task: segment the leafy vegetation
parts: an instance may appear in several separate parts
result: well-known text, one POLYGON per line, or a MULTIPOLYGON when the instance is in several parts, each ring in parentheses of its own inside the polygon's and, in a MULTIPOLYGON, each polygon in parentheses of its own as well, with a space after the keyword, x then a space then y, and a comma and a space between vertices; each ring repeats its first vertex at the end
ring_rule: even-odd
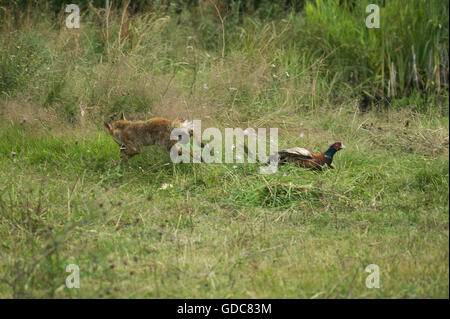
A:
POLYGON ((65 28, 65 1, 0 1, 0 296, 19 298, 74 298, 105 297, 202 298, 448 298, 449 294, 448 13, 448 3, 437 1, 380 1, 381 29, 366 29, 365 1, 285 1, 277 3, 256 1, 138 1, 129 4, 112 1, 110 10, 102 9, 103 1, 80 1, 81 14, 80 29, 65 28), (336 169, 317 173, 287 165, 271 175, 261 175, 257 164, 171 164, 169 155, 157 147, 150 147, 126 163, 120 163, 118 148, 101 124, 114 119, 123 110, 130 119, 143 119, 157 116, 202 119, 202 127, 279 127, 279 148, 301 146, 323 152, 333 141, 343 141, 347 148, 335 156, 336 169), (66 265, 73 263, 80 267, 81 289, 66 288, 66 265), (381 289, 367 289, 365 268, 371 264, 379 265, 381 289))

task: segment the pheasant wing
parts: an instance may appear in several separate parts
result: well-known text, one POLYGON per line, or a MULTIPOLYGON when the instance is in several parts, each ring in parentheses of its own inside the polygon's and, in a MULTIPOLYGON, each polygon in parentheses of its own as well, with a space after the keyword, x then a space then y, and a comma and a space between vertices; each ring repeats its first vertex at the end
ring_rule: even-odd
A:
POLYGON ((279 153, 282 158, 285 157, 289 157, 303 159, 307 160, 308 159, 314 159, 313 154, 310 150, 303 148, 298 147, 294 147, 294 148, 287 149, 279 151, 279 153))

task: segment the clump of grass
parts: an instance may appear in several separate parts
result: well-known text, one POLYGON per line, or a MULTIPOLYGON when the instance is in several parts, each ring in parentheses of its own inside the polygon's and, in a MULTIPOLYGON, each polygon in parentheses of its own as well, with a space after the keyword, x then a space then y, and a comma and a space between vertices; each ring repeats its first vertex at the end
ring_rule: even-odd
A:
POLYGON ((83 216, 80 221, 80 209, 84 209, 75 198, 69 198, 67 203, 68 207, 69 221, 58 220, 56 208, 52 203, 55 199, 47 184, 45 179, 37 183, 24 183, 24 179, 20 181, 7 183, 0 189, 0 209, 3 227, 0 235, 6 239, 2 245, 2 275, 0 279, 1 285, 8 287, 13 298, 32 298, 38 296, 53 298, 65 281, 65 267, 68 263, 68 259, 76 258, 72 251, 72 256, 65 256, 64 251, 73 228, 87 222, 93 222, 93 215, 83 216), (26 250, 26 254, 20 253, 26 250))
POLYGON ((305 10, 305 26, 308 45, 326 56, 329 68, 337 67, 335 71, 353 87, 358 86, 372 96, 385 96, 391 98, 406 97, 418 90, 430 94, 448 92, 448 25, 447 20, 449 12, 448 3, 444 4, 438 1, 395 1, 378 3, 380 10, 380 29, 368 29, 363 21, 368 14, 365 10, 370 1, 351 2, 325 1, 307 2, 305 10))
POLYGON ((17 90, 25 87, 41 68, 49 67, 51 59, 51 52, 45 43, 46 39, 39 33, 35 31, 16 34, 14 38, 2 44, 0 48, 1 53, 0 64, 0 93, 10 95, 17 90))

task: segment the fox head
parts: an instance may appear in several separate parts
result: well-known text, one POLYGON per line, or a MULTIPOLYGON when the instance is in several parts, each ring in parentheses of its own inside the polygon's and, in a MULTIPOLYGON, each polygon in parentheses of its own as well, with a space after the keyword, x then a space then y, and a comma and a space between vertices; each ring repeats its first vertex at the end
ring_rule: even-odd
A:
POLYGON ((121 140, 121 134, 124 128, 129 125, 129 121, 127 121, 124 115, 124 113, 122 113, 120 119, 117 121, 110 124, 106 122, 104 122, 104 126, 105 126, 109 133, 116 142, 117 143, 121 146, 121 150, 125 146, 123 142, 121 140))

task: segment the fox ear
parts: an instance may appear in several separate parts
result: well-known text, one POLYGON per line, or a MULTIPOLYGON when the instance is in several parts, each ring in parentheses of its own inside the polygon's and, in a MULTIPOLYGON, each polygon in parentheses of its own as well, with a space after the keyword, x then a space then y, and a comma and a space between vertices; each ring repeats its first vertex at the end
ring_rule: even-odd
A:
POLYGON ((109 130, 111 130, 111 128, 110 124, 109 124, 105 122, 104 121, 104 126, 109 130))
POLYGON ((120 120, 126 120, 124 113, 123 111, 121 114, 120 120))

